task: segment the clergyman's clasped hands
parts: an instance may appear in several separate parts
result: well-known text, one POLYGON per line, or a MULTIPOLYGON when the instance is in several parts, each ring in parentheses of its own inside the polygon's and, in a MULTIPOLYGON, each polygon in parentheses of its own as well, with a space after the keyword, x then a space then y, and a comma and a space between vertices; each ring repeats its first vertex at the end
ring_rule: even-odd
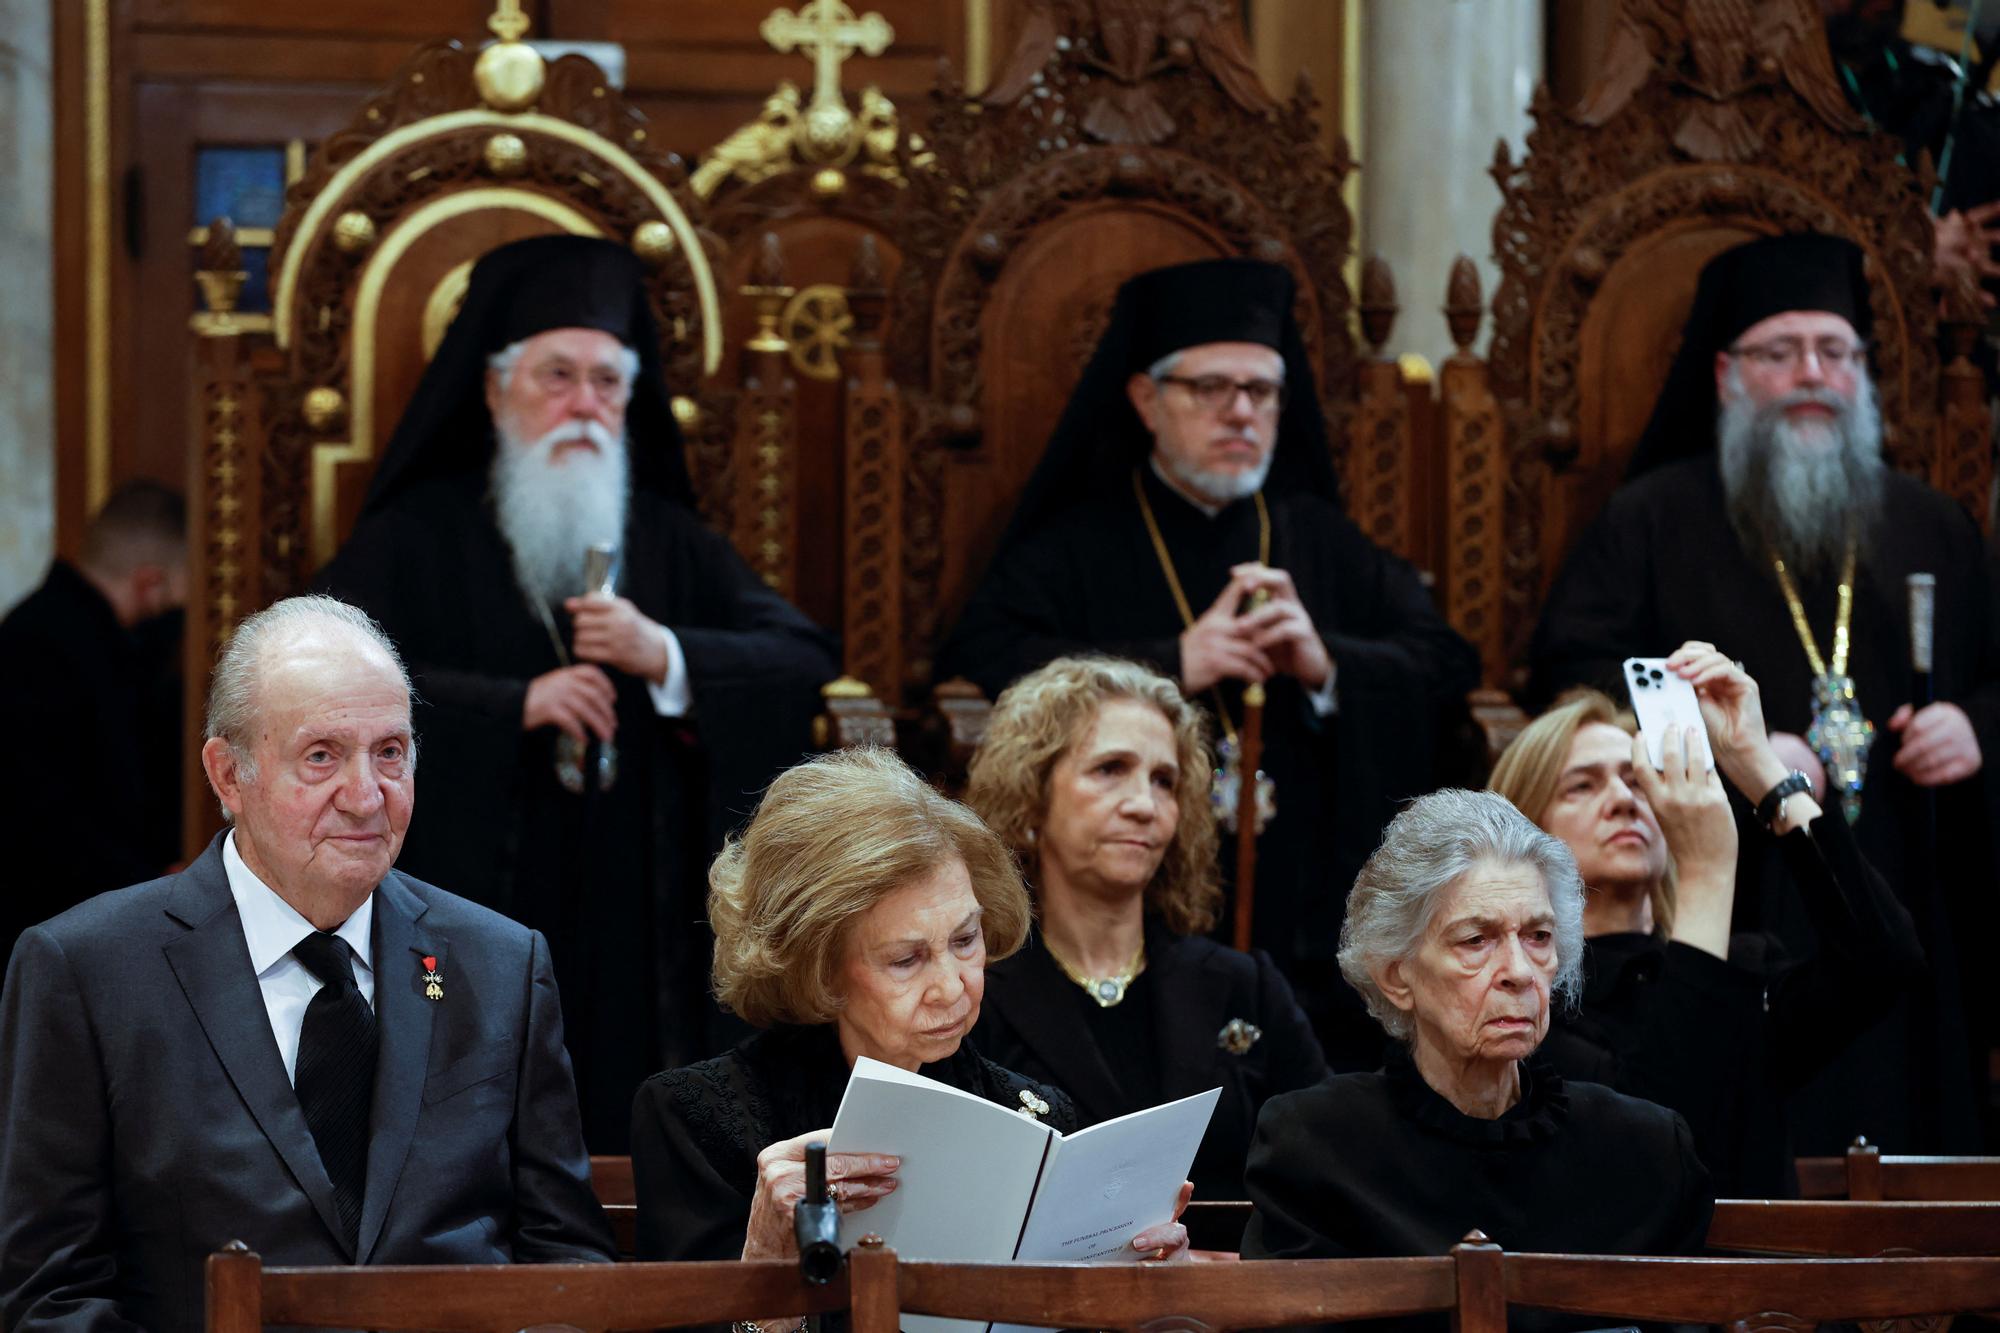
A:
POLYGON ((1311 691, 1323 687, 1332 668, 1331 660, 1289 573, 1252 561, 1232 567, 1230 580, 1215 600, 1180 637, 1182 682, 1190 694, 1208 688, 1224 678, 1261 683, 1281 674, 1297 678, 1311 691))

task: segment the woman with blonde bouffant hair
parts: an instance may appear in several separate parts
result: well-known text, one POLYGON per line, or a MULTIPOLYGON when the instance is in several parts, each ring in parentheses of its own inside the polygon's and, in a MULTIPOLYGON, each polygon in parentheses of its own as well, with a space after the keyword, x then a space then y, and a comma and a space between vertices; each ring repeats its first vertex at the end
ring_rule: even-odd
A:
POLYGON ((1218 1086, 1224 1090, 1191 1173, 1199 1197, 1241 1199, 1243 1165, 1258 1111, 1269 1095, 1314 1083, 1327 1073, 1321 1048, 1285 979, 1265 953, 1240 954, 1207 938, 1221 904, 1209 753, 1202 716, 1172 681, 1136 663, 1109 657, 1064 657, 1022 677, 1001 693, 972 764, 966 800, 1021 859, 1035 900, 1038 924, 1020 953, 991 969, 977 1039, 995 1060, 1069 1091, 1085 1125, 1218 1086))
MULTIPOLYGON (((727 844, 710 869, 709 919, 715 938, 713 984, 719 1002, 761 1031, 721 1057, 656 1075, 641 1086, 634 1101, 632 1138, 640 1258, 666 1260, 783 1258, 796 1254, 791 1216, 803 1190, 805 1144, 828 1136, 855 1060, 866 1055, 1019 1111, 1027 1107, 1061 1131, 1077 1127, 1074 1108, 1063 1092, 985 1059, 967 1039, 980 1016, 987 963, 1018 950, 1029 929, 1030 904, 1012 854, 971 810, 941 794, 887 750, 864 748, 835 752, 796 766, 773 781, 748 827, 727 844)), ((827 1156, 829 1192, 844 1213, 865 1210, 898 1187, 899 1162, 882 1154, 846 1152, 827 1156)), ((1147 1228, 1131 1239, 1135 1250, 1173 1258, 1186 1251, 1186 1230, 1176 1222, 1147 1228)))

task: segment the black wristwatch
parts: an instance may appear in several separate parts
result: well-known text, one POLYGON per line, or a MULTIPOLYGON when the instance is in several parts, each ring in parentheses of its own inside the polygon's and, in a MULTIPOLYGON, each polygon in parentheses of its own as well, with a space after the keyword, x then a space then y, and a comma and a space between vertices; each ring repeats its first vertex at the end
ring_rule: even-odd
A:
POLYGON ((1811 779, 1803 771, 1794 770, 1781 780, 1758 802, 1755 812, 1757 819, 1768 828, 1773 828, 1781 806, 1785 799, 1794 794, 1812 791, 1811 779))

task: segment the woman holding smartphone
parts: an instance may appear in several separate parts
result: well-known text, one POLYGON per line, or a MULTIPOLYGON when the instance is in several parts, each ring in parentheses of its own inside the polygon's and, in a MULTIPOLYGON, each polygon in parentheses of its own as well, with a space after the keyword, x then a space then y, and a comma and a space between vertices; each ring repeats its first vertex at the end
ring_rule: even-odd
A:
POLYGON ((1797 1192, 1783 1100, 1881 1013, 1898 988, 1919 975, 1925 963, 1911 916, 1859 850, 1840 812, 1822 810, 1803 774, 1789 772, 1768 739, 1756 682, 1709 644, 1691 641, 1666 660, 1666 668, 1694 686, 1707 734, 1665 729, 1663 770, 1654 768, 1629 713, 1597 690, 1572 691, 1523 731, 1498 762, 1488 785, 1571 848, 1586 884, 1584 991, 1577 1010, 1558 1019, 1543 1050, 1561 1072, 1665 1104, 1686 1116, 1720 1197, 1780 1197, 1797 1192), (1786 958, 1767 935, 1731 935, 1740 841, 1723 780, 1755 805, 1812 917, 1820 947, 1809 959, 1786 958))

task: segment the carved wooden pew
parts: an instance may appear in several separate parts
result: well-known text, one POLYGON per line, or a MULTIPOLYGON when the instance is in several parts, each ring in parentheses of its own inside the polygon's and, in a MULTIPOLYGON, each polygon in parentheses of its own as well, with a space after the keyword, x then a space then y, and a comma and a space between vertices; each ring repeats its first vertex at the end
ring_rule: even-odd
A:
POLYGON ((611 1156, 593 1155, 590 1160, 591 1184, 610 1225, 620 1258, 630 1259, 636 1256, 636 1193, 631 1158, 627 1156, 611 1156))
POLYGON ((764 1316, 851 1311, 854 1333, 896 1333, 904 1313, 1068 1327, 1222 1329, 1450 1313, 1458 1333, 1503 1333, 1509 1305, 1622 1320, 1797 1327, 1838 1319, 1897 1319, 2000 1308, 2000 1258, 1704 1259, 1508 1254, 1475 1231, 1446 1257, 1130 1266, 904 1263, 872 1236, 850 1253, 848 1273, 826 1287, 808 1287, 790 1262, 267 1269, 240 1241, 209 1258, 206 1277, 208 1333, 248 1333, 272 1325, 366 1327, 396 1333, 500 1333, 521 1328, 636 1329, 719 1323, 764 1316))
MULTIPOLYGON (((1807 1256, 1875 1256, 1894 1250, 1934 1255, 2000 1255, 2000 1202, 1872 1202, 1719 1200, 1708 1236, 1709 1248, 1720 1251, 1807 1256)), ((1252 1208, 1248 1201, 1194 1201, 1182 1216, 1195 1249, 1233 1253, 1239 1251, 1252 1208)))
POLYGON ((1519 1306, 1589 1316, 1609 1324, 1631 1321, 1767 1328, 1807 1328, 1832 1321, 1891 1320, 1989 1310, 2000 1297, 2000 1258, 1750 1259, 1675 1259, 1501 1253, 1497 1247, 1461 1245, 1453 1251, 1461 1272, 1457 1327, 1460 1333, 1497 1333, 1506 1328, 1506 1306, 1519 1306))
POLYGON ((1072 1328, 1114 1329, 1152 1326, 1185 1330, 1265 1327, 1447 1313, 1455 1304, 1454 1260, 1447 1257, 1266 1262, 1253 1265, 1229 1264, 1120 1265, 899 1263, 894 1251, 865 1241, 848 1256, 854 1333, 896 1333, 904 1313, 1072 1328))
POLYGON ((1510 1305, 1622 1320, 1796 1328, 1838 1319, 1889 1319, 1984 1310, 2000 1300, 2000 1258, 1792 1259, 1667 1259, 1506 1253, 1475 1231, 1447 1257, 1292 1261, 1231 1265, 1118 1266, 901 1263, 889 1249, 865 1245, 849 1254, 854 1333, 894 1333, 904 1313, 1065 1327, 1214 1329, 1247 1328, 1450 1312, 1457 1333, 1504 1333, 1510 1305))
POLYGON ((593 1189, 600 1203, 605 1205, 632 1204, 636 1202, 632 1160, 629 1156, 592 1155, 589 1165, 593 1189))
MULTIPOLYGON (((1719 1200, 1708 1238, 1710 1249, 1742 1253, 1868 1257, 1894 1250, 1935 1255, 2000 1255, 2000 1201, 2000 1158, 1880 1158, 1872 1145, 1857 1145, 1846 1158, 1800 1159, 1800 1182, 1822 1192, 1810 1200, 1719 1200), (1846 1201, 1828 1197, 1836 1179, 1846 1201)), ((609 1217, 622 1254, 635 1254, 636 1200, 629 1157, 592 1157, 592 1184, 609 1217)), ((1247 1201, 1195 1200, 1183 1215, 1193 1249, 1237 1254, 1252 1207, 1247 1201)))
POLYGON ((1710 1250, 1738 1253, 1870 1257, 1894 1252, 1944 1256, 2000 1256, 2000 1204, 1982 1202, 1786 1201, 1718 1200, 1707 1239, 1710 1250))
POLYGON ((327 1268, 265 1268, 256 1254, 237 1242, 207 1260, 207 1333, 252 1333, 267 1326, 366 1328, 388 1333, 503 1333, 542 1326, 565 1326, 581 1330, 661 1328, 837 1311, 848 1304, 844 1278, 822 1288, 805 1285, 796 1264, 782 1261, 604 1265, 600 1264, 327 1268))
POLYGON ((2000 1157, 1887 1156, 1861 1138, 1841 1157, 1798 1158, 1797 1165, 1801 1197, 1808 1199, 1831 1199, 1913 1201, 2000 1201, 2000 1157))

